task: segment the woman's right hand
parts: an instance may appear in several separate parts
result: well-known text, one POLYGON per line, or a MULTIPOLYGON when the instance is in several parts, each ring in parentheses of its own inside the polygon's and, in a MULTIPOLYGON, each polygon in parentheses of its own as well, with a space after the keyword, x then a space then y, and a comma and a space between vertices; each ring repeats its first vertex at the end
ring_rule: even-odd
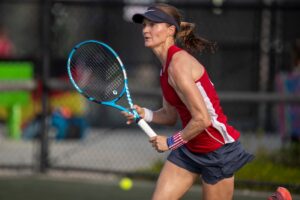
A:
MULTIPOLYGON (((128 125, 134 122, 135 122, 135 118, 133 114, 123 111, 121 113, 127 120, 126 124, 128 124, 128 125)), ((144 118, 145 115, 144 108, 141 107, 137 105, 134 105, 133 107, 137 112, 141 118, 144 118)))

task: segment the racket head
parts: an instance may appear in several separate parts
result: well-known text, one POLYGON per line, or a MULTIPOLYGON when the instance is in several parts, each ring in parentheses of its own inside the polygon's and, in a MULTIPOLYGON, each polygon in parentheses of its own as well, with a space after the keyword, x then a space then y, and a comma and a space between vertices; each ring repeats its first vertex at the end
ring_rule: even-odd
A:
POLYGON ((116 52, 112 48, 106 44, 99 41, 93 40, 88 40, 80 43, 75 46, 71 51, 69 55, 67 64, 68 74, 71 82, 78 92, 85 96, 88 100, 93 101, 97 103, 103 104, 107 104, 114 103, 122 97, 126 91, 127 85, 127 77, 125 69, 123 64, 116 52))

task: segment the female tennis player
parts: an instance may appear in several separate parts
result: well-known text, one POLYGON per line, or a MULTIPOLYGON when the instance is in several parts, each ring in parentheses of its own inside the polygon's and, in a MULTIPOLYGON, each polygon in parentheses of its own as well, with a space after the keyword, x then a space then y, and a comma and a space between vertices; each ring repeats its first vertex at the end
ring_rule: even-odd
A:
MULTIPOLYGON (((146 13, 138 13, 133 16, 133 22, 143 24, 143 34, 145 46, 151 49, 160 61, 162 66, 160 80, 163 97, 163 107, 155 111, 135 105, 136 110, 146 121, 164 125, 174 125, 179 114, 183 128, 169 137, 159 135, 150 139, 153 147, 159 152, 171 151, 159 177, 153 197, 154 200, 164 199, 180 199, 188 190, 197 178, 201 175, 204 200, 232 200, 234 188, 234 173, 255 157, 245 151, 239 141, 240 133, 233 127, 229 125, 220 105, 218 96, 214 87, 204 66, 192 56, 190 52, 202 52, 206 50, 214 51, 214 44, 194 34, 194 24, 182 21, 181 15, 176 8, 167 4, 156 4, 147 9, 146 13), (180 44, 182 48, 175 45, 180 44)), ((132 123, 134 118, 131 114, 123 113, 127 119, 128 124, 132 123)))

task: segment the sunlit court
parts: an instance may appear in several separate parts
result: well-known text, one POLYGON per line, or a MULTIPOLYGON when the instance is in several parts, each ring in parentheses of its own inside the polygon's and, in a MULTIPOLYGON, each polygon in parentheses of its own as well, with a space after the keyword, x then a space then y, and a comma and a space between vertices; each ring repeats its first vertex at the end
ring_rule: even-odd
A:
POLYGON ((300 199, 300 17, 300 3, 296 0, 243 1, 225 0, 113 0, 13 0, 2 0, 0 6, 0 198, 5 200, 32 199, 65 199, 107 199, 112 200, 131 199, 180 199, 187 200, 198 199, 279 200, 300 199))

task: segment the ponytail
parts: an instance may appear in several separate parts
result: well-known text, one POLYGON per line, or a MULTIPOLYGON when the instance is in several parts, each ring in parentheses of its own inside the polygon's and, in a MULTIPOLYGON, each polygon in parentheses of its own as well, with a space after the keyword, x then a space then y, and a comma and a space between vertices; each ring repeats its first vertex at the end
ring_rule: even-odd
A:
POLYGON ((216 51, 217 47, 216 48, 216 43, 214 42, 209 41, 195 34, 194 30, 195 28, 195 24, 187 22, 181 22, 180 25, 180 31, 176 33, 176 38, 179 44, 186 50, 191 53, 198 52, 203 53, 201 52, 208 51, 213 53, 216 51))
POLYGON ((194 31, 195 27, 195 24, 187 22, 183 22, 181 13, 173 6, 166 4, 162 3, 158 3, 153 6, 161 10, 170 16, 174 18, 177 23, 180 24, 180 30, 176 30, 175 37, 177 44, 187 51, 191 53, 202 52, 206 51, 214 53, 216 51, 217 47, 215 42, 212 42, 205 39, 196 35, 194 31))

